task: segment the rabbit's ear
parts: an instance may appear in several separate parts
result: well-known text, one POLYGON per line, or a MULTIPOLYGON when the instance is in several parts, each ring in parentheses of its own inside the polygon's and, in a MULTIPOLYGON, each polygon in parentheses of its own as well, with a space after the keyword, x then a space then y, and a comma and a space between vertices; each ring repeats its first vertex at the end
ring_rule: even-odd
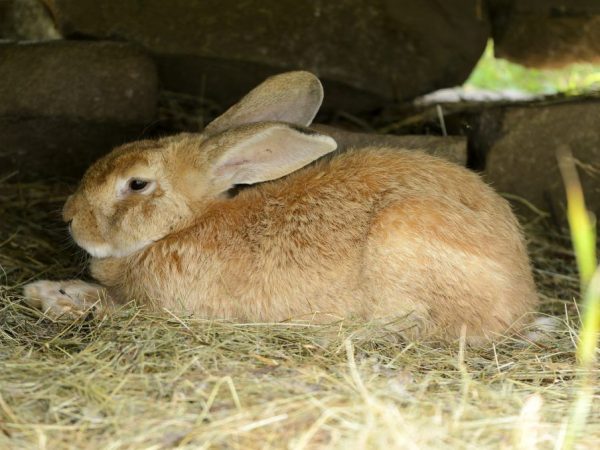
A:
POLYGON ((270 121, 285 122, 302 126, 310 125, 322 103, 323 97, 323 88, 318 78, 310 72, 302 71, 294 71, 271 77, 255 88, 218 118, 206 126, 204 132, 210 135, 238 126, 251 123, 270 121))
POLYGON ((224 191, 237 184, 252 184, 276 179, 295 171, 326 154, 336 149, 337 145, 333 138, 305 129, 280 123, 274 124, 262 124, 252 127, 243 127, 226 134, 227 145, 218 146, 225 149, 214 158, 212 163, 211 172, 214 184, 224 191))

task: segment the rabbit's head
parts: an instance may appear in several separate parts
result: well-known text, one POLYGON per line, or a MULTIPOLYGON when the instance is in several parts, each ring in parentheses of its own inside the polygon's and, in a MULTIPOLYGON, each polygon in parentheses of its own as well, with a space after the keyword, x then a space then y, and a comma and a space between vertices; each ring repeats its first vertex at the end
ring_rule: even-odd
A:
POLYGON ((67 200, 63 212, 64 220, 69 223, 73 239, 94 257, 120 257, 128 255, 187 226, 213 202, 224 197, 228 190, 238 184, 250 184, 277 179, 302 167, 335 149, 337 145, 333 139, 304 128, 311 123, 322 102, 323 92, 319 79, 307 72, 291 72, 269 78, 209 125, 199 134, 183 134, 157 140, 147 140, 131 143, 117 148, 89 168, 76 192, 67 200))

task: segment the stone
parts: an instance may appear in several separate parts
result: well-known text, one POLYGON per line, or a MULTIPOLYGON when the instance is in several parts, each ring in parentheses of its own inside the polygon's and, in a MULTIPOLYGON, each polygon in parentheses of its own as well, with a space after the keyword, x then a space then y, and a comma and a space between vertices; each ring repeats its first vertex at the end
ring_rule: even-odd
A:
POLYGON ((600 63, 600 1, 596 0, 490 0, 492 15, 495 55, 529 67, 544 68, 558 68, 573 63, 600 63))
POLYGON ((158 63, 162 85, 169 90, 205 96, 227 106, 269 75, 300 68, 314 72, 323 79, 327 95, 325 109, 341 109, 352 112, 380 107, 385 102, 408 99, 440 88, 461 84, 468 76, 484 50, 490 30, 485 1, 477 0, 452 0, 441 2, 434 0, 340 0, 336 1, 256 0, 206 0, 195 2, 184 0, 161 0, 102 2, 95 0, 45 0, 56 19, 60 31, 67 37, 110 38, 138 43, 153 53, 158 63))
POLYGON ((328 135, 334 138, 338 144, 338 149, 343 151, 352 148, 361 148, 373 146, 378 147, 389 147, 401 149, 418 150, 443 158, 463 166, 467 164, 467 137, 457 136, 400 135, 368 133, 348 131, 343 129, 321 124, 315 124, 311 128, 328 135))
POLYGON ((52 41, 41 43, 18 43, 0 44, 0 80, 0 166, 2 172, 19 171, 17 179, 24 180, 60 176, 79 176, 89 163, 115 146, 142 137, 157 118, 158 83, 156 69, 152 60, 139 49, 122 43, 52 41))
POLYGON ((14 118, 0 117, 0 177, 16 171, 13 181, 32 181, 49 178, 74 181, 78 180, 91 163, 117 146, 144 137, 144 126, 109 121, 99 122, 82 121, 77 119, 41 117, 31 118, 14 118))
POLYGON ((88 120, 117 120, 125 122, 151 122, 155 117, 158 92, 156 70, 153 61, 137 48, 121 43, 52 41, 41 43, 0 44, 0 116, 37 117, 59 117, 63 116, 88 120))
POLYGON ((0 39, 11 40, 47 40, 60 39, 61 37, 48 10, 41 0, 0 0, 0 39))
POLYGON ((557 151, 570 151, 577 160, 588 208, 598 216, 600 212, 600 99, 588 99, 544 104, 485 108, 474 126, 470 143, 474 150, 484 154, 485 160, 484 177, 500 192, 510 194, 513 202, 520 212, 527 215, 537 214, 529 205, 548 213, 559 224, 565 224, 565 196, 562 179, 557 165, 557 151))

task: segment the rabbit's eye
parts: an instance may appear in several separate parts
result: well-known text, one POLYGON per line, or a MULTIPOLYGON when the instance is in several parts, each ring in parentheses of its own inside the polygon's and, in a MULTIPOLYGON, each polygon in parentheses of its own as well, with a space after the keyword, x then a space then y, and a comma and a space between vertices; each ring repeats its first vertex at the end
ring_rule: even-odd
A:
POLYGON ((146 180, 138 178, 129 178, 124 184, 120 185, 117 195, 120 198, 124 198, 132 194, 137 194, 150 195, 155 189, 157 185, 156 181, 152 180, 146 180))
POLYGON ((149 182, 144 180, 137 179, 133 179, 129 181, 129 187, 131 191, 136 191, 138 192, 143 190, 148 186, 149 182))

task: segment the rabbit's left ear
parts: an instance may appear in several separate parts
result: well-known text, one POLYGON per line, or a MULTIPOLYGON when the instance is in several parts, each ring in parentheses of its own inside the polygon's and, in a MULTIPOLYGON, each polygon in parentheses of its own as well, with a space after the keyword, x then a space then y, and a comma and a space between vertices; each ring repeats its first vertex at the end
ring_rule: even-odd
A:
POLYGON ((252 184, 276 179, 295 171, 326 154, 336 149, 337 145, 333 138, 309 130, 280 123, 271 123, 239 128, 223 135, 221 139, 224 142, 218 145, 218 154, 213 158, 210 171, 215 185, 221 190, 226 190, 237 184, 252 184))
POLYGON ((211 135, 242 125, 251 123, 272 121, 285 122, 301 126, 306 126, 310 125, 321 105, 323 98, 323 88, 318 78, 310 72, 302 71, 295 71, 281 74, 269 78, 255 88, 223 114, 205 127, 204 133, 211 135))

